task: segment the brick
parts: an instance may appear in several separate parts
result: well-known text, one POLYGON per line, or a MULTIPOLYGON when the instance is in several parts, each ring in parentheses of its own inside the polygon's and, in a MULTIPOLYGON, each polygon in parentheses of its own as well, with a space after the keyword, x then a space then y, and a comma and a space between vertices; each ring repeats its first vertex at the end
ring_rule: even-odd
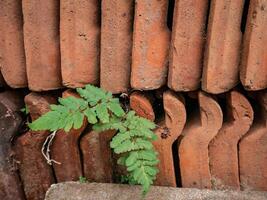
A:
POLYGON ((171 186, 176 187, 176 183, 173 154, 172 149, 173 144, 178 138, 182 132, 186 121, 186 113, 183 96, 177 95, 170 91, 168 91, 163 94, 163 101, 165 113, 165 120, 157 125, 161 126, 155 130, 156 135, 158 136, 158 140, 153 143, 156 149, 159 153, 159 158, 160 162, 158 166, 159 168, 159 172, 156 179, 155 184, 162 186, 171 186))
MULTIPOLYGON (((172 146, 174 142, 180 135, 185 124, 186 118, 186 112, 184 104, 184 100, 181 95, 177 95, 170 91, 168 91, 163 93, 163 99, 165 114, 165 119, 158 123, 159 128, 155 129, 155 133, 158 137, 157 141, 153 143, 156 150, 158 151, 159 155, 160 162, 158 166, 159 170, 155 184, 163 186, 171 186, 176 187, 176 182, 173 156, 172 153, 172 146)), ((151 112, 152 105, 148 106, 149 100, 145 95, 141 96, 142 95, 136 95, 134 96, 136 104, 131 103, 131 108, 136 111, 138 115, 146 118, 151 120, 150 114, 153 110, 151 112), (139 102, 139 107, 135 105, 139 102)), ((131 100, 132 102, 132 95, 131 100)))
POLYGON ((206 20, 208 12, 208 0, 203 0, 196 3, 194 0, 180 0, 175 2, 173 21, 172 36, 172 40, 170 48, 170 60, 168 80, 168 86, 176 91, 190 91, 198 89, 200 82, 202 69, 202 65, 205 37, 205 30, 206 20))
POLYGON ((24 48, 23 35, 23 22, 21 1, 13 0, 2 0, 0 3, 1 10, 0 15, 0 28, 1 32, 0 39, 0 59, 1 71, 6 81, 10 87, 17 88, 26 87, 27 85, 26 68, 26 64, 24 48))
POLYGON ((130 85, 131 52, 132 52, 133 19, 134 13, 134 0, 125 0, 121 1, 113 0, 102 1, 101 36, 101 62, 100 69, 101 67, 100 83, 101 87, 113 93, 118 93, 125 92, 129 89, 130 85))
POLYGON ((254 122, 251 128, 247 134, 243 137, 239 144, 239 154, 240 174, 241 188, 247 190, 258 190, 267 191, 267 167, 266 169, 267 163, 267 145, 266 147, 267 139, 267 91, 266 90, 258 94, 257 101, 258 101, 259 109, 254 111, 256 113, 254 122))
POLYGON ((250 127, 252 123, 253 119, 253 111, 251 106, 247 99, 240 93, 236 91, 232 91, 227 94, 227 107, 226 113, 227 115, 226 120, 217 135, 213 139, 209 145, 210 170, 211 172, 213 188, 216 189, 233 189, 240 190, 238 156, 238 143, 241 138, 246 134, 250 127))
POLYGON ((99 81, 99 65, 100 43, 100 0, 65 0, 60 2, 60 38, 61 60, 61 68, 63 83, 65 86, 73 88, 78 87, 82 87, 88 84, 97 84, 99 81))
POLYGON ((179 151, 180 167, 182 186, 192 188, 211 188, 211 177, 209 165, 209 161, 208 146, 210 142, 218 132, 222 125, 223 118, 221 109, 218 103, 209 95, 203 92, 198 92, 199 108, 199 114, 197 113, 189 120, 182 133, 183 137, 179 146, 179 151))
POLYGON ((167 26, 167 19, 168 1, 150 0, 135 0, 135 14, 134 23, 133 44, 131 76, 131 86, 136 89, 142 89, 147 90, 152 89, 156 89, 164 85, 166 81, 168 60, 168 52, 170 40, 170 32, 167 26))
POLYGON ((16 92, 5 92, 0 94, 0 155, 0 199, 11 200, 24 200, 24 194, 21 183, 20 184, 19 176, 17 172, 16 164, 15 153, 11 144, 12 140, 18 132, 21 124, 23 121, 22 117, 18 113, 23 105, 23 97, 16 92))
POLYGON ((240 78, 243 85, 247 90, 259 90, 267 88, 267 48, 266 50, 267 42, 267 22, 266 24, 267 18, 267 0, 255 0, 250 2, 249 9, 243 43, 243 50, 242 61, 240 69, 240 78))
POLYGON ((94 131, 89 131, 81 138, 80 145, 83 161, 83 172, 85 177, 91 182, 100 182, 111 183, 113 180, 113 170, 112 153, 110 147, 110 141, 116 132, 112 130, 99 133, 94 131))
POLYGON ((152 97, 144 93, 138 91, 134 91, 130 96, 130 105, 131 109, 135 110, 136 113, 140 116, 148 119, 152 121, 156 120, 155 119, 155 114, 152 106, 153 102, 153 101, 152 97))
MULTIPOLYGON (((63 130, 61 130, 57 131, 56 135, 53 141, 53 145, 51 147, 51 157, 55 160, 62 164, 53 164, 54 171, 56 178, 58 182, 73 181, 77 181, 82 174, 82 166, 79 148, 79 140, 80 136, 85 128, 86 128, 87 122, 85 119, 84 122, 83 126, 79 129, 72 129, 67 133, 63 130)), ((78 97, 78 95, 70 90, 66 90, 63 94, 63 99, 64 97, 73 96, 78 97)))
MULTIPOLYGON (((52 168, 46 161, 41 152, 42 146, 50 132, 46 131, 28 131, 28 132, 19 137, 15 142, 15 146, 17 157, 19 163, 19 167, 20 177, 23 183, 26 198, 32 200, 40 200, 44 199, 46 191, 55 181, 52 168)), ((42 115, 49 111, 49 107, 50 103, 54 103, 56 99, 52 96, 43 94, 31 93, 25 97, 25 102, 29 109, 32 120, 35 120, 42 115)))
POLYGON ((44 1, 40 0, 28 0, 22 2, 24 25, 24 39, 26 59, 27 69, 27 73, 29 88, 34 91, 41 91, 48 90, 57 89, 61 87, 61 76, 60 61, 59 20, 59 1, 49 0, 44 1))
POLYGON ((238 84, 238 68, 240 60, 240 55, 242 34, 240 29, 241 25, 241 21, 244 4, 245 0, 229 0, 225 1, 217 0, 213 0, 211 3, 211 9, 209 17, 208 30, 207 41, 205 51, 203 71, 202 78, 202 89, 207 92, 216 94, 225 92, 231 89, 238 84))

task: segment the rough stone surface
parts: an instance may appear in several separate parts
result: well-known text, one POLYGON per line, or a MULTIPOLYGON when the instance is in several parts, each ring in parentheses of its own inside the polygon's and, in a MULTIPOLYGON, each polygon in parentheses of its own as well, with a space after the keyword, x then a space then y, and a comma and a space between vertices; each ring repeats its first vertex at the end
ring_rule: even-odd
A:
POLYGON ((210 172, 209 163, 208 147, 209 143, 214 137, 218 132, 222 125, 223 118, 221 109, 218 103, 209 95, 205 93, 200 91, 198 92, 199 108, 199 114, 195 112, 195 116, 187 123, 182 133, 183 137, 179 146, 179 150, 180 168, 182 185, 183 187, 198 188, 211 188, 211 176, 210 172))
POLYGON ((0 13, 0 28, 1 32, 0 37, 0 61, 1 71, 6 81, 10 87, 16 88, 25 87, 27 86, 26 67, 26 62, 25 57, 23 37, 23 21, 22 12, 21 1, 13 0, 1 0, 0 3, 1 12, 0 13))
POLYGON ((250 127, 252 123, 253 119, 253 111, 251 106, 247 99, 240 93, 236 91, 231 91, 227 96, 226 120, 217 135, 213 139, 209 145, 209 149, 210 167, 212 179, 212 184, 214 189, 240 189, 239 172, 238 149, 238 143, 242 136, 246 134, 250 127))
MULTIPOLYGON (((46 138, 50 133, 46 131, 29 131, 18 138, 15 143, 16 153, 20 175, 21 180, 23 184, 25 195, 28 200, 44 200, 45 193, 52 183, 53 184, 55 181, 53 175, 52 167, 48 165, 46 161, 41 152, 42 147, 44 142, 46 138)), ((55 97, 43 94, 31 93, 25 97, 25 102, 29 109, 32 120, 35 120, 42 115, 49 111, 49 106, 51 103, 55 103, 55 97)))
POLYGON ((247 134, 242 139, 239 144, 239 152, 240 174, 241 188, 247 190, 260 190, 267 191, 267 147, 267 91, 259 92, 257 97, 258 105, 260 105, 259 109, 255 116, 255 120, 251 128, 247 134))
MULTIPOLYGON (((57 131, 55 138, 51 147, 51 157, 55 160, 61 164, 59 164, 53 163, 54 172, 57 180, 58 182, 71 181, 75 181, 79 180, 79 177, 82 176, 82 166, 79 148, 79 140, 80 136, 88 123, 85 119, 83 125, 80 129, 72 129, 67 133, 63 130, 61 130, 57 131)), ((64 97, 73 96, 78 98, 78 94, 70 90, 66 90, 62 95, 64 99, 64 97)))
POLYGON ((147 90, 152 89, 156 89, 160 87, 165 84, 167 75, 168 53, 170 37, 170 32, 167 26, 167 19, 168 1, 150 0, 135 0, 135 15, 134 22, 133 45, 132 57, 131 86, 136 89, 142 89, 147 90))
POLYGON ((97 84, 99 80, 99 65, 100 43, 100 0, 64 0, 60 2, 60 38, 61 60, 61 68, 63 83, 65 86, 74 88, 77 87, 82 87, 88 83, 93 84, 97 84))
POLYGON ((116 131, 107 131, 99 133, 94 131, 89 131, 88 133, 84 133, 86 134, 81 138, 80 145, 83 161, 83 173, 89 182, 102 182, 109 183, 113 181, 113 170, 112 153, 110 147, 110 141, 114 135, 116 131))
POLYGON ((203 54, 205 38, 205 32, 206 20, 208 13, 208 0, 203 0, 197 2, 193 0, 180 0, 175 2, 174 14, 173 19, 172 36, 172 40, 170 48, 170 60, 168 80, 168 86, 176 91, 190 91, 198 89, 200 83, 203 61, 203 54))
POLYGON ((243 52, 242 61, 240 69, 240 78, 242 83, 246 89, 251 90, 259 90, 267 88, 267 37, 267 0, 253 0, 255 1, 250 1, 249 10, 245 32, 243 44, 243 52))
POLYGON ((23 97, 18 94, 19 93, 13 92, 5 92, 0 94, 0 199, 7 200, 24 200, 24 194, 21 183, 20 184, 19 178, 16 167, 16 159, 14 158, 15 154, 11 145, 11 140, 12 142, 14 136, 17 134, 21 124, 23 122, 22 118, 19 114, 19 110, 23 107, 23 97))
POLYGON ((178 188, 164 187, 152 186, 149 192, 145 198, 142 198, 141 193, 141 188, 138 186, 133 186, 114 184, 96 184, 98 183, 83 184, 72 182, 67 183, 63 183, 52 186, 47 193, 45 200, 143 200, 205 200, 247 200, 267 200, 267 193, 261 192, 249 192, 227 191, 219 191, 205 190, 182 188, 178 188))
POLYGON ((148 119, 152 121, 156 120, 155 119, 155 114, 152 106, 153 100, 153 98, 149 95, 138 91, 134 91, 130 96, 130 105, 131 109, 135 110, 136 113, 140 116, 148 119))
POLYGON ((216 93, 214 94, 225 92, 229 90, 238 84, 238 70, 240 59, 240 55, 242 34, 240 29, 241 25, 241 21, 243 8, 245 0, 228 0, 226 1, 216 0, 211 1, 211 5, 209 17, 208 30, 207 41, 205 51, 203 72, 202 79, 202 89, 210 93, 216 93))
POLYGON ((33 91, 40 91, 47 90, 56 89, 61 87, 61 81, 60 57, 59 24, 59 1, 51 0, 37 0, 24 0, 22 2, 24 25, 24 38, 25 50, 27 69, 27 75, 29 88, 33 91))
POLYGON ((130 85, 130 78, 132 43, 133 26, 134 4, 134 0, 125 0, 121 1, 115 0, 106 0, 102 1, 101 34, 101 67, 100 83, 101 87, 113 93, 118 93, 125 92, 129 89, 130 85))

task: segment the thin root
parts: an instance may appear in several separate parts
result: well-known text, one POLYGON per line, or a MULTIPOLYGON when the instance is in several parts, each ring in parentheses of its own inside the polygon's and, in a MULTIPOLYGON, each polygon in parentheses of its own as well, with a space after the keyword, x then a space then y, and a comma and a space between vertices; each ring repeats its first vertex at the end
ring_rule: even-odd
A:
POLYGON ((42 154, 46 160, 49 165, 52 165, 52 163, 58 164, 62 164, 61 163, 57 161, 52 159, 50 155, 50 148, 52 144, 52 142, 55 136, 57 131, 53 131, 46 139, 44 143, 43 142, 42 150, 42 154))

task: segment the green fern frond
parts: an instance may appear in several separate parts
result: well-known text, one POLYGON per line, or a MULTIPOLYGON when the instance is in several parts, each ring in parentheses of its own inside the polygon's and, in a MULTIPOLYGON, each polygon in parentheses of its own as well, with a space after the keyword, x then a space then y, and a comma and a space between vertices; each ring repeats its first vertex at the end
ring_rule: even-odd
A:
POLYGON ((102 103, 97 105, 94 107, 98 118, 99 118, 102 123, 108 123, 109 121, 109 115, 107 107, 107 105, 102 103))
POLYGON ((124 111, 120 105, 119 99, 115 98, 114 98, 110 100, 107 104, 108 109, 115 115, 118 117, 121 117, 125 115, 125 112, 124 111))
POLYGON ((122 134, 116 134, 118 135, 114 136, 110 144, 111 148, 113 148, 122 147, 123 145, 124 144, 121 144, 127 140, 127 142, 131 142, 128 140, 131 138, 130 134, 129 134, 126 132, 122 134))
POLYGON ((125 113, 121 106, 118 98, 113 98, 111 93, 91 85, 86 85, 85 88, 77 88, 76 90, 81 97, 82 98, 70 97, 58 99, 59 105, 50 105, 51 110, 28 125, 33 130, 46 130, 55 131, 63 128, 68 133, 72 128, 77 129, 81 128, 85 118, 91 124, 93 125, 93 130, 100 132, 107 130, 117 130, 118 132, 113 138, 110 145, 114 152, 122 156, 118 159, 118 164, 125 166, 128 172, 127 179, 129 183, 138 184, 142 185, 144 194, 146 194, 155 179, 158 172, 157 165, 159 161, 157 158, 157 152, 153 149, 152 141, 156 139, 156 136, 153 131, 155 124, 148 120, 138 116, 132 111, 125 113))
POLYGON ((86 99, 90 106, 94 106, 99 103, 103 101, 106 102, 110 99, 112 99, 112 93, 108 92, 105 91, 101 89, 91 85, 86 85, 84 89, 82 88, 77 88, 76 90, 82 98, 86 99))
POLYGON ((119 131, 113 138, 110 144, 111 148, 113 148, 114 152, 118 154, 124 155, 118 160, 118 164, 121 164, 125 166, 129 174, 130 181, 143 185, 143 193, 146 194, 150 186, 155 179, 158 172, 157 167, 156 167, 159 161, 157 158, 157 152, 153 149, 152 141, 156 139, 156 136, 152 130, 155 128, 155 124, 151 122, 146 119, 136 116, 135 112, 131 111, 126 115, 122 121, 123 125, 127 131, 119 131))
POLYGON ((157 167, 156 167, 159 162, 157 158, 157 153, 154 151, 142 150, 144 151, 136 151, 130 152, 127 156, 123 156, 118 159, 118 164, 126 166, 129 173, 127 177, 129 182, 136 184, 139 184, 143 186, 143 194, 145 195, 148 191, 153 182, 156 178, 158 171, 157 167))
POLYGON ((94 125, 93 126, 93 130, 98 131, 96 132, 100 132, 108 130, 120 130, 121 132, 125 132, 126 130, 126 129, 123 125, 120 118, 116 117, 117 116, 112 116, 109 120, 109 122, 107 123, 101 123, 101 122, 94 125))
POLYGON ((64 129, 67 132, 69 132, 71 128, 78 129, 83 125, 84 113, 81 111, 87 107, 87 102, 82 99, 77 98, 73 97, 68 97, 66 98, 59 98, 58 102, 61 104, 57 105, 51 105, 50 108, 52 110, 43 115, 39 118, 31 123, 28 124, 28 125, 30 129, 35 131, 42 130, 46 130, 55 131, 60 129, 64 129))
POLYGON ((95 110, 93 110, 88 107, 89 108, 86 108, 83 112, 86 117, 88 122, 91 124, 96 124, 98 121, 96 116, 97 116, 95 112, 93 111, 95 110))
POLYGON ((58 101, 60 104, 61 105, 67 108, 69 109, 67 110, 77 111, 78 109, 82 110, 86 108, 87 108, 87 103, 84 99, 78 98, 71 96, 64 98, 59 98, 58 101))

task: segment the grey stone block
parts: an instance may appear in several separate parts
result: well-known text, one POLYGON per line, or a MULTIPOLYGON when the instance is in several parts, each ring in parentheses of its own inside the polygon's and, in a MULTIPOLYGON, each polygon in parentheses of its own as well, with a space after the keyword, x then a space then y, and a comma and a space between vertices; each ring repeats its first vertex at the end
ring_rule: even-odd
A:
POLYGON ((244 192, 236 191, 223 191, 207 190, 203 190, 188 188, 177 188, 165 187, 153 186, 150 191, 145 198, 142 198, 140 186, 133 186, 116 184, 96 183, 89 183, 67 182, 65 183, 55 184, 51 186, 46 195, 45 200, 205 200, 267 200, 267 192, 262 192, 248 191, 244 192))

